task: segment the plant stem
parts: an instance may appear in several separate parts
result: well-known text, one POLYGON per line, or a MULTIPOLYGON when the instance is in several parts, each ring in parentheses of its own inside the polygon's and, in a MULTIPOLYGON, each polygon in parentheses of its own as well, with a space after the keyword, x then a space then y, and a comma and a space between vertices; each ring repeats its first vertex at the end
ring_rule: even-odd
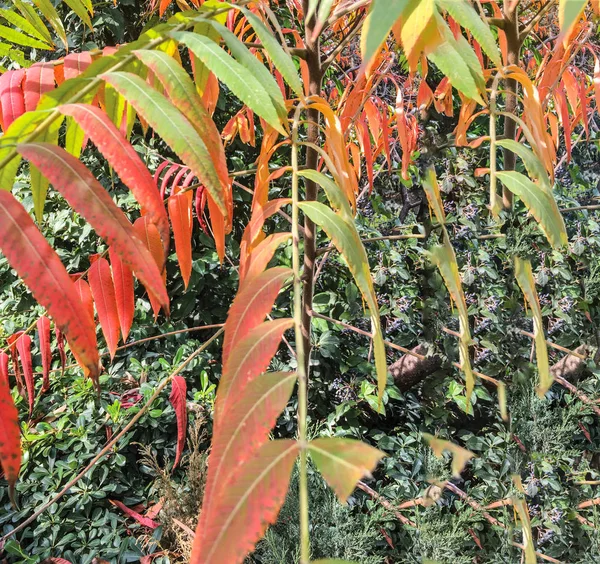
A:
POLYGON ((308 510, 307 461, 307 450, 306 446, 307 438, 306 428, 307 410, 307 368, 303 317, 303 283, 300 272, 299 225, 299 188, 298 165, 298 120, 301 108, 300 104, 296 109, 292 132, 292 152, 291 156, 292 168, 292 222, 294 286, 293 297, 298 384, 298 431, 301 450, 300 455, 299 489, 300 507, 300 547, 301 553, 300 564, 309 564, 310 548, 308 510))

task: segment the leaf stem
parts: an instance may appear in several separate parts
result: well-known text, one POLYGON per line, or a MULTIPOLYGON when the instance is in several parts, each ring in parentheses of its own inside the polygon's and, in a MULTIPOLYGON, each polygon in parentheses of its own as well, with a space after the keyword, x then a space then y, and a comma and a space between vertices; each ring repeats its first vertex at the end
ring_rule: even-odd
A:
POLYGON ((292 228, 293 250, 292 258, 294 277, 293 306, 298 380, 298 431, 301 450, 300 455, 299 491, 300 503, 300 564, 309 564, 310 552, 308 500, 307 469, 307 450, 306 446, 307 438, 306 428, 307 412, 307 384, 306 355, 303 331, 303 306, 302 301, 303 285, 300 270, 300 254, 299 243, 300 239, 299 226, 299 182, 298 135, 299 118, 302 106, 298 105, 296 109, 292 129, 292 151, 291 155, 292 173, 292 228))

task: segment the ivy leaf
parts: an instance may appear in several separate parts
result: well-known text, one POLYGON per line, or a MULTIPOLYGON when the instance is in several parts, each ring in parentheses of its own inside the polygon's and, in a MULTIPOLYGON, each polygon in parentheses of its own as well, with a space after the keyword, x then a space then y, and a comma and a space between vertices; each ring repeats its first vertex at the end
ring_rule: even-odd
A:
POLYGON ((345 438, 327 437, 310 441, 308 448, 312 458, 321 473, 336 493, 341 502, 345 503, 350 495, 354 490, 359 480, 365 476, 370 476, 379 461, 386 455, 377 449, 360 441, 345 438))
POLYGON ((524 175, 514 171, 501 171, 496 174, 499 180, 512 192, 521 198, 523 202, 535 218, 551 245, 557 250, 567 245, 568 239, 563 218, 552 194, 537 185, 524 175))
POLYGON ((176 415, 177 425, 177 443, 176 456, 172 470, 176 468, 179 462, 184 448, 187 428, 187 406, 186 401, 187 385, 185 379, 179 375, 175 375, 172 379, 171 386, 172 384, 171 393, 169 399, 172 405, 176 415))
POLYGON ((423 436, 435 454, 439 458, 442 456, 444 451, 449 451, 452 455, 452 471, 454 477, 459 477, 462 471, 469 460, 475 456, 472 452, 457 445, 449 441, 443 440, 423 432, 423 436))
POLYGON ((553 379, 549 367, 547 347, 544 333, 542 313, 535 287, 535 283, 530 262, 515 256, 515 275, 518 283, 530 308, 533 319, 534 336, 537 365, 540 381, 539 386, 537 390, 540 397, 544 396, 551 386, 553 379))

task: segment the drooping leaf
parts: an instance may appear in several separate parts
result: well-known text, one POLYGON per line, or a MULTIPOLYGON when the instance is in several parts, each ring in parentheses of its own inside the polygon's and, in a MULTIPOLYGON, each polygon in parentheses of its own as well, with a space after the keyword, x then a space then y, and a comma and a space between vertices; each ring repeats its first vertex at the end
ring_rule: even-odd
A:
POLYGON ((39 343, 39 347, 41 354, 43 377, 41 392, 44 393, 49 390, 50 386, 49 376, 52 362, 52 354, 50 344, 50 320, 45 316, 41 316, 37 321, 37 326, 39 343))
POLYGON ((370 476, 379 461, 386 454, 363 442, 350 439, 333 437, 326 437, 310 441, 308 449, 318 469, 336 493, 341 502, 345 503, 355 488, 359 480, 365 476, 370 476))
POLYGON ((108 261, 104 258, 100 256, 92 257, 93 262, 88 272, 88 280, 96 308, 100 325, 110 353, 111 359, 114 358, 119 337, 119 321, 114 286, 110 268, 108 261))
POLYGON ((525 561, 524 559, 524 564, 536 564, 538 560, 535 549, 528 507, 524 499, 513 495, 512 500, 513 505, 517 511, 521 525, 521 529, 523 540, 525 561))
POLYGON ((161 524, 153 520, 140 514, 134 510, 126 506, 122 502, 115 500, 109 500, 111 504, 117 507, 123 511, 127 516, 132 518, 136 521, 143 526, 153 530, 159 527, 161 524))
POLYGON ((92 323, 95 325, 94 304, 93 297, 89 286, 86 281, 82 279, 80 275, 71 275, 71 277, 74 281, 75 289, 76 287, 77 294, 80 300, 84 306, 87 314, 92 323))
POLYGON ((31 37, 13 28, 2 25, 0 25, 0 36, 11 43, 36 49, 46 50, 53 49, 45 42, 31 37))
MULTIPOLYGON (((151 254, 159 268, 162 268, 162 283, 166 285, 166 270, 163 266, 164 260, 163 248, 160 235, 155 225, 149 221, 147 217, 145 216, 139 218, 134 222, 133 227, 137 234, 151 254)), ((149 292, 149 298, 156 318, 160 312, 161 306, 157 299, 149 292)))
POLYGON ((520 197, 525 205, 535 218, 551 245, 557 250, 563 247, 568 243, 568 239, 563 217, 552 194, 534 183, 524 175, 514 171, 501 171, 496 174, 499 180, 513 193, 520 197))
POLYGON ((19 335, 16 341, 16 346, 19 356, 25 382, 29 407, 29 416, 31 416, 33 409, 35 393, 33 376, 33 372, 31 352, 31 339, 29 335, 23 332, 19 334, 19 335))
POLYGON ((133 276, 130 268, 122 263, 119 257, 112 248, 109 248, 109 255, 112 272, 119 323, 123 342, 127 340, 133 322, 134 314, 135 302, 133 276))
POLYGON ((2 109, 2 128, 5 133, 12 123, 25 112, 25 104, 23 92, 21 87, 25 76, 25 70, 20 69, 6 72, 0 77, 0 105, 2 109))
POLYGON ((285 331, 293 326, 293 319, 282 318, 262 323, 247 333, 245 339, 238 339, 228 357, 218 388, 214 411, 214 426, 218 427, 222 422, 222 418, 234 401, 233 397, 238 398, 248 384, 266 370, 278 348, 285 331))
POLYGON ((475 456, 472 452, 449 441, 443 440, 423 432, 423 436, 435 454, 438 458, 442 456, 444 451, 449 451, 452 455, 452 471, 454 477, 459 477, 462 471, 469 460, 475 456))
POLYGON ((29 4, 23 2, 23 0, 13 0, 13 4, 30 24, 37 34, 37 37, 51 45, 53 44, 53 40, 51 34, 41 18, 36 11, 34 7, 29 4))
POLYGON ((169 399, 172 405, 176 415, 177 425, 177 444, 176 457, 173 466, 173 470, 176 468, 179 462, 184 448, 187 428, 187 406, 186 401, 187 385, 185 379, 179 375, 175 375, 172 379, 171 384, 171 393, 169 399))
POLYGON ((244 14, 256 33, 276 67, 281 73, 283 77, 292 89, 298 98, 302 99, 304 94, 304 90, 296 69, 294 62, 277 41, 273 34, 257 16, 246 8, 242 6, 241 10, 244 14))
POLYGON ((173 32, 169 34, 177 41, 190 49, 198 59, 202 61, 217 77, 229 87, 233 94, 280 133, 285 134, 285 130, 281 124, 279 116, 273 102, 262 84, 258 80, 253 73, 230 56, 219 46, 207 37, 189 32, 173 32))
POLYGON ((395 0, 393 3, 388 0, 373 0, 371 3, 369 13, 363 27, 361 39, 361 49, 363 57, 363 65, 368 66, 373 58, 379 51, 382 45, 388 37, 394 25, 411 4, 410 0, 395 0))
POLYGON ((161 137, 170 145, 173 150, 211 192, 223 215, 229 214, 223 197, 220 182, 217 176, 206 145, 187 118, 170 102, 162 95, 148 87, 147 83, 140 78, 132 74, 119 72, 106 74, 102 77, 117 90, 136 110, 161 137))
POLYGON ((45 43, 48 50, 53 48, 51 41, 48 40, 46 35, 40 33, 31 23, 28 19, 20 15, 14 10, 0 9, 0 16, 14 26, 25 33, 45 43))
POLYGON ((142 209, 142 214, 147 215, 156 226, 163 241, 165 257, 168 251, 170 233, 168 221, 164 205, 156 189, 152 176, 133 147, 110 120, 107 115, 98 108, 87 104, 70 104, 60 106, 56 109, 66 116, 72 116, 85 133, 98 148, 110 165, 117 173, 125 185, 129 187, 142 209))
POLYGON ((18 413, 13 401, 8 383, 2 378, 0 378, 0 463, 9 484, 9 493, 11 501, 15 504, 14 492, 15 484, 19 474, 21 462, 20 430, 19 426, 18 413))
POLYGON ((68 50, 68 43, 64 27, 61 18, 56 11, 51 1, 52 0, 32 0, 35 5, 43 15, 46 21, 50 23, 65 46, 68 50))
POLYGON ((82 216, 86 218, 99 235, 117 252, 124 263, 129 266, 144 285, 160 302, 162 307, 168 312, 168 296, 155 261, 143 243, 137 236, 132 226, 123 212, 116 205, 110 196, 82 163, 59 147, 46 144, 23 144, 18 146, 19 152, 38 167, 53 185, 82 216))
POLYGON ((192 232, 192 212, 193 194, 191 190, 184 190, 186 191, 177 192, 169 197, 168 202, 169 215, 174 235, 177 257, 184 284, 184 288, 187 289, 192 269, 192 248, 191 244, 192 232))
POLYGON ((289 268, 278 267, 267 270, 239 290, 229 310, 225 326, 225 333, 223 345, 223 365, 226 365, 234 344, 238 343, 243 339, 257 326, 264 321, 267 315, 271 310, 275 300, 284 283, 292 276, 292 272, 289 268))
POLYGON ((241 564, 263 534, 267 526, 274 522, 286 496, 293 466, 299 451, 298 442, 291 440, 277 440, 267 442, 258 452, 226 485, 219 500, 220 511, 201 529, 196 529, 190 564, 241 564))
POLYGON ((493 62, 496 67, 501 68, 502 64, 501 56, 497 46, 496 41, 488 25, 477 13, 470 3, 466 0, 436 0, 438 4, 451 15, 453 19, 463 27, 471 32, 477 41, 493 62))
POLYGON ((427 197, 430 208, 434 211, 436 218, 440 224, 445 224, 446 218, 440 194, 439 186, 434 168, 429 168, 427 174, 423 182, 423 187, 427 197))
POLYGON ((10 192, 0 190, 0 248, 10 264, 16 271, 28 287, 39 304, 45 307, 54 320, 56 325, 66 336, 74 354, 82 366, 88 370, 92 378, 97 378, 99 373, 99 361, 96 343, 95 329, 85 313, 83 306, 77 298, 73 284, 59 258, 39 231, 26 211, 10 192))
POLYGON ((7 338, 7 343, 9 347, 11 358, 12 365, 16 380, 17 384, 18 392, 22 397, 25 392, 24 384, 19 361, 18 352, 16 346, 16 342, 18 338, 20 333, 15 334, 11 335, 7 338))
MULTIPOLYGON (((375 362, 377 375, 379 399, 381 403, 387 380, 387 371, 385 347, 380 324, 378 306, 366 252, 358 234, 354 223, 335 213, 319 202, 304 202, 299 205, 302 211, 328 234, 335 246, 344 258, 368 306, 372 326, 375 362)), ((380 409, 384 408, 380 404, 380 409)))
POLYGON ((530 308, 533 319, 533 325, 535 341, 535 350, 540 383, 537 389, 538 394, 542 398, 552 385, 553 379, 549 366, 547 349, 544 332, 542 314, 537 293, 535 287, 535 283, 530 262, 515 255, 515 275, 518 283, 530 308))
POLYGON ((512 139, 501 139, 496 142, 497 145, 508 149, 520 157, 523 162, 528 173, 532 179, 539 182, 541 188, 551 193, 551 183, 547 173, 543 165, 536 155, 526 146, 512 139))
MULTIPOLYGON (((63 376, 65 371, 66 363, 66 355, 64 343, 64 336, 62 332, 59 327, 55 324, 54 329, 56 340, 58 350, 61 363, 61 376, 63 376)), ((94 334, 94 342, 95 340, 95 332, 94 334)))
MULTIPOLYGON (((63 0, 84 23, 93 31, 93 28, 89 12, 88 14, 88 8, 82 0, 63 0)), ((90 10, 90 13, 93 14, 93 10, 90 10)))

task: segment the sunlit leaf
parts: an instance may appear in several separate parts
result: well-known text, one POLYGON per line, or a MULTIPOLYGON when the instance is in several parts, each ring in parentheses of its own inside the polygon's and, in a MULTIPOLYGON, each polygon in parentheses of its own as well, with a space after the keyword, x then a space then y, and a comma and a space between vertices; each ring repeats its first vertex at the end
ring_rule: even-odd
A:
POLYGON ((452 455, 452 472, 454 477, 459 477, 462 471, 469 460, 475 456, 472 452, 457 445, 449 441, 443 440, 423 432, 423 436, 435 454, 438 458, 442 456, 444 451, 449 451, 452 455))

